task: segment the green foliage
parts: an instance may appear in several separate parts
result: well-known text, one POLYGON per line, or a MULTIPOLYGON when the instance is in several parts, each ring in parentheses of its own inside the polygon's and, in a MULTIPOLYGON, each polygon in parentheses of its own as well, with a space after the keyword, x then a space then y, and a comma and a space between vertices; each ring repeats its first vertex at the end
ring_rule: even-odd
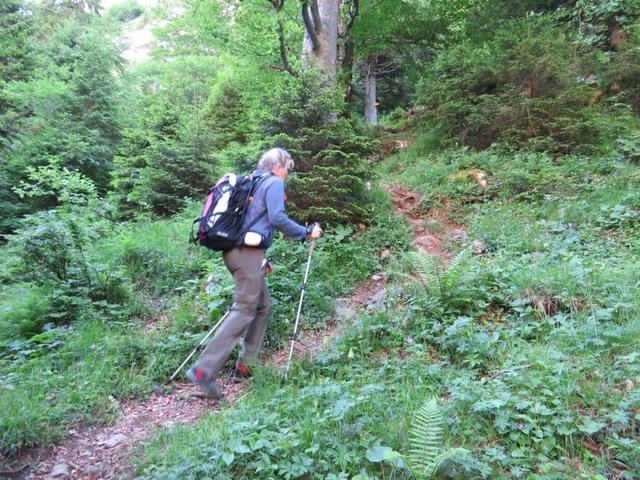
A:
POLYGON ((442 413, 435 398, 426 401, 414 415, 414 420, 409 436, 408 460, 417 479, 426 479, 433 478, 436 473, 445 469, 448 463, 458 455, 467 454, 465 449, 442 450, 442 442, 443 422, 442 413))
POLYGON ((141 128, 125 131, 119 154, 115 159, 114 181, 115 197, 122 212, 128 213, 147 210, 162 215, 175 213, 185 208, 187 199, 201 197, 209 185, 212 177, 213 164, 211 160, 210 140, 205 129, 200 124, 181 125, 171 106, 163 102, 141 113, 141 128))
POLYGON ((636 163, 640 163, 640 133, 636 132, 631 132, 628 137, 622 137, 618 139, 618 142, 621 156, 626 160, 636 163))
POLYGON ((640 27, 636 26, 626 35, 626 39, 617 46, 617 51, 614 55, 605 76, 610 92, 614 95, 614 99, 621 101, 631 106, 636 115, 640 115, 640 87, 638 87, 640 76, 640 27))
MULTIPOLYGON (((32 47, 29 42, 29 38, 33 31, 33 21, 25 4, 19 0, 3 0, 0 6, 0 22, 2 34, 0 38, 0 50, 1 54, 0 71, 1 87, 7 82, 26 79, 33 68, 32 47)), ((5 113, 3 108, 0 113, 5 113)))
POLYGON ((170 293, 203 270, 203 262, 212 256, 212 253, 203 248, 197 249, 187 243, 188 233, 191 222, 190 217, 184 216, 176 219, 151 223, 142 222, 109 239, 103 246, 107 252, 113 265, 122 265, 138 289, 161 297, 170 293))
POLYGON ((625 396, 634 395, 615 385, 637 377, 637 368, 628 369, 629 354, 635 359, 638 334, 637 312, 640 307, 634 293, 637 263, 632 245, 637 237, 637 167, 615 156, 602 158, 576 157, 549 159, 542 155, 512 154, 495 149, 478 153, 405 154, 389 161, 392 179, 400 178, 430 194, 436 207, 444 197, 456 208, 449 213, 469 219, 469 237, 485 240, 489 253, 474 262, 472 280, 474 302, 461 314, 454 309, 443 312, 439 304, 404 286, 398 294, 398 305, 406 310, 395 319, 395 328, 407 328, 377 348, 398 346, 428 361, 434 358, 434 345, 443 364, 429 373, 441 378, 458 411, 455 416, 461 423, 458 432, 473 445, 486 444, 480 459, 516 478, 566 478, 575 476, 574 469, 563 462, 568 458, 582 458, 579 468, 613 473, 617 461, 623 462, 622 471, 633 471, 637 462, 630 459, 639 442, 625 396), (450 173, 475 165, 489 172, 489 184, 498 181, 496 194, 485 193, 473 203, 460 202, 471 190, 459 190, 450 184, 450 173), (584 442, 619 445, 621 436, 626 447, 599 458, 585 457, 584 442), (512 194, 523 179, 527 180, 516 198, 512 194), (408 166, 400 172, 395 167, 399 162, 408 166), (401 335, 411 335, 411 346, 401 335), (541 462, 551 463, 553 467, 542 467, 541 462), (447 365, 456 364, 455 373, 447 365))
POLYGON ((367 222, 371 219, 371 199, 365 185, 370 176, 363 157, 373 151, 374 145, 368 138, 358 133, 348 120, 327 121, 343 107, 336 92, 322 88, 320 79, 315 71, 297 76, 283 75, 275 90, 266 101, 267 108, 263 114, 265 139, 260 144, 285 147, 293 156, 299 176, 288 183, 288 191, 292 215, 302 221, 319 221, 325 223, 344 223, 367 222))
POLYGON ((582 74, 574 57, 570 38, 562 27, 556 25, 550 17, 537 15, 510 21, 496 31, 492 40, 486 44, 461 43, 438 57, 419 88, 419 96, 428 106, 427 118, 433 119, 449 139, 474 148, 485 148, 497 142, 507 142, 515 145, 553 152, 566 152, 597 147, 601 133, 608 131, 606 122, 597 108, 588 106, 594 92, 588 85, 576 80, 582 74))
POLYGON ((38 167, 27 167, 27 179, 13 189, 21 198, 36 198, 41 203, 51 202, 59 204, 74 205, 84 205, 88 202, 97 200, 97 193, 95 185, 92 181, 77 171, 71 171, 67 168, 54 165, 49 165, 38 167))
POLYGON ((116 316, 122 314, 120 307, 130 296, 125 280, 121 277, 120 272, 111 270, 103 263, 96 261, 90 256, 92 233, 96 231, 91 225, 83 225, 80 219, 72 220, 65 215, 54 211, 49 211, 27 216, 14 238, 10 249, 14 259, 10 269, 14 279, 28 281, 48 290, 49 310, 39 323, 41 327, 46 319, 53 322, 68 322, 80 316, 85 309, 93 309, 116 316))
POLYGON ((585 46, 595 46, 608 49, 617 45, 616 36, 634 26, 640 18, 640 8, 637 3, 632 0, 578 0, 573 5, 563 8, 558 11, 560 18, 570 18, 579 30, 578 41, 585 46))
MULTIPOLYGON (((0 167, 0 182, 15 186, 26 180, 31 168, 48 167, 79 172, 92 180, 101 191, 106 187, 116 144, 119 140, 121 85, 118 77, 122 65, 119 48, 111 42, 101 23, 87 20, 77 21, 71 18, 59 18, 56 12, 46 19, 52 23, 45 28, 42 13, 38 7, 32 14, 32 21, 40 28, 26 31, 17 36, 29 35, 30 47, 29 66, 9 62, 19 70, 0 85, 1 89, 0 125, 8 125, 12 132, 11 150, 2 160, 0 167)), ((35 203, 19 199, 9 189, 3 190, 1 201, 4 207, 0 216, 3 231, 15 229, 18 215, 55 205, 54 202, 35 203)))
POLYGON ((105 14, 106 18, 112 18, 117 22, 122 23, 126 23, 140 17, 145 12, 145 8, 135 0, 126 0, 128 1, 113 5, 109 8, 105 14))
MULTIPOLYGON (((113 227, 106 218, 110 209, 109 205, 97 198, 94 184, 79 173, 51 166, 30 170, 32 184, 25 182, 18 191, 24 196, 35 199, 44 198, 61 205, 58 209, 39 212, 25 216, 7 248, 7 271, 3 273, 10 282, 29 282, 37 288, 32 291, 45 294, 48 310, 34 325, 40 328, 47 322, 65 323, 83 316, 87 312, 100 312, 106 315, 116 317, 123 314, 122 306, 129 298, 130 294, 127 283, 118 268, 110 269, 106 263, 96 258, 92 248, 96 237, 113 227)), ((6 297, 3 304, 12 310, 15 306, 11 297, 6 297)))
POLYGON ((153 334, 141 335, 137 329, 90 319, 69 328, 52 328, 38 335, 4 344, 0 356, 2 387, 0 394, 4 412, 0 419, 0 450, 3 455, 14 454, 21 448, 37 445, 53 445, 68 435, 67 429, 111 420, 115 411, 114 400, 145 395, 151 391, 152 382, 166 379, 177 358, 182 356, 192 345, 194 340, 190 338, 162 338, 153 334))
POLYGON ((409 435, 409 446, 406 457, 386 447, 374 447, 368 451, 368 460, 373 461, 385 460, 398 467, 404 467, 405 462, 416 480, 427 480, 439 477, 456 458, 469 454, 467 450, 459 448, 443 450, 442 446, 443 418, 441 410, 436 399, 431 399, 424 402, 420 408, 415 412, 409 435), (381 457, 378 452, 382 453, 381 457))
POLYGON ((167 65, 152 63, 140 71, 135 81, 139 88, 147 90, 146 94, 139 96, 132 108, 134 119, 133 124, 123 132, 123 139, 118 149, 113 177, 114 197, 122 213, 129 215, 142 211, 150 211, 163 216, 183 210, 189 198, 202 198, 213 179, 216 165, 213 157, 214 137, 207 115, 211 113, 201 107, 208 97, 209 76, 214 74, 215 62, 210 60, 200 62, 197 57, 188 57, 167 65))
POLYGON ((415 273, 421 286, 426 294, 435 298, 446 308, 463 309, 474 302, 474 293, 464 286, 465 280, 469 275, 472 254, 470 248, 465 248, 456 254, 446 266, 442 266, 440 257, 434 254, 429 254, 423 250, 408 252, 407 259, 411 264, 411 268, 415 273))
POLYGON ((31 129, 39 131, 16 152, 15 162, 26 162, 26 157, 32 157, 31 164, 42 165, 49 163, 59 163, 68 168, 78 170, 93 180, 101 187, 105 187, 115 144, 119 137, 119 83, 115 76, 121 65, 119 50, 112 44, 105 42, 105 34, 98 29, 67 22, 60 24, 48 43, 41 46, 43 64, 40 68, 36 77, 30 82, 15 82, 7 87, 8 96, 14 105, 21 110, 29 108, 33 113, 22 121, 22 129, 31 129))
MULTIPOLYGON (((371 176, 363 156, 372 151, 372 144, 370 140, 358 134, 349 122, 342 120, 322 125, 318 130, 303 130, 302 138, 291 142, 289 149, 298 161, 299 176, 291 182, 288 189, 293 215, 303 221, 318 221, 323 223, 342 224, 361 222, 370 223, 372 216, 372 198, 367 186, 370 182, 371 176)), ((279 137, 286 146, 289 139, 279 137)))
MULTIPOLYGON (((104 219, 86 216, 106 209, 90 201, 83 207, 70 203, 55 211, 31 216, 3 250, 12 261, 0 271, 0 360, 3 386, 0 396, 9 413, 0 420, 1 451, 12 454, 21 446, 49 444, 65 437, 67 427, 107 421, 113 410, 112 399, 148 394, 153 382, 165 381, 177 366, 175 358, 184 358, 231 303, 232 281, 218 254, 187 244, 187 232, 198 205, 172 219, 118 226, 104 219), (125 293, 122 297, 96 297, 103 274, 111 276, 110 291, 125 293), (34 282, 14 284, 20 278, 34 282)), ((333 296, 347 293, 356 281, 364 280, 377 263, 370 251, 402 244, 390 227, 394 221, 387 208, 368 231, 354 235, 351 228, 330 229, 317 245, 301 325, 308 330, 329 321, 333 296)), ((291 331, 308 245, 279 238, 270 254, 277 265, 269 281, 275 308, 266 341, 267 350, 286 343, 291 331)), ((281 449, 272 451, 273 459, 280 458, 281 449)), ((49 190, 50 185, 40 185, 42 191, 49 190)), ((58 197, 71 197, 57 191, 58 197)))
POLYGON ((30 40, 34 29, 32 16, 22 1, 4 0, 0 4, 0 176, 0 232, 7 232, 15 223, 15 217, 22 213, 19 200, 11 190, 14 179, 14 172, 9 171, 9 163, 7 157, 13 150, 12 145, 21 138, 16 130, 15 119, 17 113, 7 97, 6 88, 12 81, 24 81, 30 76, 35 66, 33 47, 30 40))
POLYGON ((29 337, 40 332, 47 320, 47 316, 51 309, 51 300, 47 289, 26 284, 16 284, 0 293, 0 337, 3 343, 10 339, 29 337))
MULTIPOLYGON (((377 145, 355 128, 357 120, 343 101, 344 89, 325 90, 314 72, 301 73, 299 2, 244 1, 191 3, 188 11, 157 30, 159 40, 150 60, 123 72, 119 49, 110 34, 142 11, 134 2, 113 8, 101 21, 94 1, 28 3, 4 0, 0 10, 0 230, 16 232, 0 252, 0 422, 0 452, 60 441, 70 429, 109 420, 116 399, 147 395, 153 382, 165 380, 231 302, 231 280, 218 255, 186 245, 189 223, 198 211, 185 197, 200 198, 220 170, 249 171, 265 148, 282 145, 293 153, 300 175, 289 183, 291 216, 330 225, 316 247, 302 318, 303 332, 331 322, 334 302, 379 268, 388 280, 382 309, 359 312, 314 359, 294 360, 288 386, 279 387, 277 371, 258 369, 241 406, 164 434, 146 450, 139 474, 149 478, 307 478, 367 480, 387 475, 409 479, 409 463, 394 453, 383 463, 366 461, 366 451, 384 456, 411 444, 430 454, 410 461, 418 475, 434 466, 439 426, 447 425, 447 441, 473 449, 474 454, 455 459, 442 475, 451 478, 633 478, 640 469, 638 337, 639 225, 638 118, 638 7, 631 1, 574 2, 548 17, 563 2, 554 0, 404 2, 399 10, 394 1, 343 2, 342 17, 359 2, 361 12, 349 33, 358 61, 379 53, 389 57, 400 69, 380 84, 381 108, 401 105, 407 109, 389 114, 398 130, 414 124, 425 134, 382 166, 385 177, 423 192, 422 212, 434 208, 467 225, 470 238, 484 240, 487 252, 471 260, 466 245, 446 269, 430 257, 407 255, 421 284, 400 282, 407 267, 387 254, 407 251, 411 227, 394 216, 391 202, 366 182, 376 179, 366 159, 377 145), (488 174, 488 186, 480 187, 468 174, 474 167, 488 174), (425 398, 446 398, 446 409, 428 403, 413 417, 425 398), (415 106, 406 102, 424 70, 415 106), (474 147, 483 151, 441 149, 455 142, 474 147), (181 213, 158 222, 149 215, 181 213), (112 219, 138 217, 143 221, 115 223, 112 219), (114 203, 99 198, 111 187, 114 203), (586 151, 607 156, 558 155, 586 151)), ((277 263, 270 284, 275 311, 266 338, 267 351, 285 344, 292 330, 308 246, 279 238, 270 253, 277 263)), ((417 133, 401 129, 397 139, 411 140, 417 133)))
POLYGON ((232 143, 242 144, 246 141, 249 130, 246 125, 243 125, 243 111, 245 106, 245 102, 242 95, 241 87, 229 79, 223 78, 222 82, 218 89, 210 98, 205 111, 205 116, 206 120, 210 125, 211 132, 213 136, 212 143, 216 150, 221 150, 225 149, 232 143))

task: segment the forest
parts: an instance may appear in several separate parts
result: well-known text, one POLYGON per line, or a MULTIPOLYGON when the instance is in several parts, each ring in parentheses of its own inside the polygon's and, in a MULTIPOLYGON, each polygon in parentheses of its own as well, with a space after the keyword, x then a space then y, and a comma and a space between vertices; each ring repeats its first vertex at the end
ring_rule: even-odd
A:
POLYGON ((0 0, 0 479, 258 479, 385 480, 431 479, 640 480, 640 1, 627 0, 0 0), (287 215, 304 226, 318 222, 325 232, 316 242, 298 242, 278 233, 267 254, 274 267, 267 281, 273 307, 261 354, 248 379, 234 381, 235 349, 219 374, 220 401, 203 398, 184 374, 197 356, 170 382, 170 378, 234 303, 234 282, 220 253, 188 241, 210 187, 225 173, 251 174, 262 154, 272 147, 287 149, 296 165, 286 182, 287 215))

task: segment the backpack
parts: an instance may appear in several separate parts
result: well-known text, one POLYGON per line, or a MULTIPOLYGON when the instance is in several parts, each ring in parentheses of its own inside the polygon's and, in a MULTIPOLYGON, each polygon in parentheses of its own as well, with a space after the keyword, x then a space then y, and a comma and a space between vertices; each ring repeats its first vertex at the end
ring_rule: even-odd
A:
POLYGON ((265 174, 258 176, 243 176, 230 173, 224 175, 217 183, 210 188, 203 208, 200 217, 193 222, 190 237, 190 242, 199 244, 213 250, 217 250, 225 252, 242 243, 241 238, 244 232, 250 228, 268 212, 262 211, 243 231, 242 226, 248 207, 252 200, 252 196, 262 182, 271 175, 265 174), (194 224, 199 224, 197 234, 194 235, 194 224))

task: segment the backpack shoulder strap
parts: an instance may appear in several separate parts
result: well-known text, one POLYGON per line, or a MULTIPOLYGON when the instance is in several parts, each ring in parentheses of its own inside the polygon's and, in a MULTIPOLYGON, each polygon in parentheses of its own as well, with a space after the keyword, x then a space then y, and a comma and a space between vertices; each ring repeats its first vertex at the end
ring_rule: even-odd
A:
POLYGON ((263 174, 262 174, 255 179, 255 182, 250 192, 250 195, 253 195, 264 182, 268 179, 274 176, 272 172, 267 172, 263 174))
MULTIPOLYGON (((258 190, 259 186, 263 183, 268 179, 274 176, 270 171, 259 176, 256 181, 250 192, 250 198, 258 190)), ((247 230, 254 226, 259 220, 267 214, 267 209, 265 204, 265 209, 259 214, 246 226, 244 230, 247 230)))

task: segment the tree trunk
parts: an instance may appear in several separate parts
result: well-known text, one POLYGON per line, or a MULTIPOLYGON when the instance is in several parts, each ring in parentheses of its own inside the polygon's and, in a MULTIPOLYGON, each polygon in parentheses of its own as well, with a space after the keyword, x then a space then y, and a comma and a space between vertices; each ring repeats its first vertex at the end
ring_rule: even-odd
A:
POLYGON ((365 123, 371 125, 377 125, 377 112, 376 89, 376 73, 369 68, 366 76, 365 95, 365 113, 364 111, 365 123))
POLYGON ((339 11, 339 0, 311 0, 303 4, 303 18, 305 26, 302 54, 304 68, 317 67, 323 74, 328 87, 334 86, 336 81, 337 40, 339 11))

